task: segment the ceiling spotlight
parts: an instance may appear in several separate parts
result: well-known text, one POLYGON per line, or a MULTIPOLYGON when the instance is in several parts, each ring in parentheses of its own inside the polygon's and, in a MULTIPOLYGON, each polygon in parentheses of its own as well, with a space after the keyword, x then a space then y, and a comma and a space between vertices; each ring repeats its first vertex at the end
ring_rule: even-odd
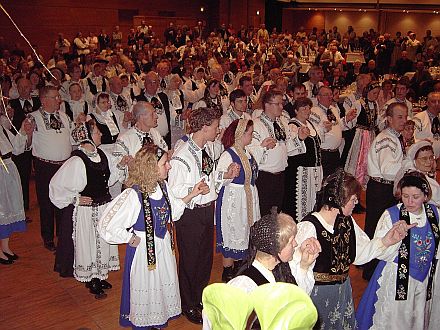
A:
POLYGON ((260 15, 260 11, 258 9, 256 12, 257 17, 258 16, 260 15))
POLYGON ((200 12, 204 12, 204 7, 200 7, 200 12))

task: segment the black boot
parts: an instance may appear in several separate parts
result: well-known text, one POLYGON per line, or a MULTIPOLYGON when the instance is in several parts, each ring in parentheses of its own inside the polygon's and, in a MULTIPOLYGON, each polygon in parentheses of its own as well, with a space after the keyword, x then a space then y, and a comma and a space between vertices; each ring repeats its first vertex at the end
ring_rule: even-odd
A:
POLYGON ((88 288, 90 293, 94 294, 96 299, 103 299, 107 297, 107 296, 101 286, 101 283, 99 279, 97 278, 92 278, 92 280, 91 281, 86 283, 86 287, 88 288))
POLYGON ((233 266, 228 266, 230 267, 223 267, 222 280, 222 281, 226 283, 233 278, 234 275, 234 271, 233 266))

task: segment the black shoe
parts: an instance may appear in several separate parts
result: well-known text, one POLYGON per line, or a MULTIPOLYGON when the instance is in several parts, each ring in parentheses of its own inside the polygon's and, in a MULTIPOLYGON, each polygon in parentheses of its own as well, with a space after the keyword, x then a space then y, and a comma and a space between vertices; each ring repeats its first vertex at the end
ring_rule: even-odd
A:
POLYGON ((91 294, 94 294, 96 299, 102 299, 106 297, 107 296, 103 290, 101 286, 101 284, 100 280, 96 278, 92 278, 92 280, 91 281, 86 283, 86 286, 91 294))
POLYGON ((358 204, 356 204, 353 210, 353 213, 356 214, 361 214, 365 212, 366 210, 365 206, 364 208, 359 202, 358 204))
POLYGON ((202 316, 198 308, 193 308, 195 309, 191 309, 183 311, 183 314, 188 320, 189 321, 195 324, 202 324, 202 316))
POLYGON ((233 277, 234 275, 234 271, 233 266, 228 266, 230 267, 223 267, 222 280, 222 281, 226 283, 230 281, 233 277))
POLYGON ((53 241, 45 241, 44 243, 44 247, 48 250, 52 252, 56 251, 56 249, 55 245, 53 241))
POLYGON ((105 280, 101 280, 100 283, 101 284, 101 288, 105 290, 107 289, 111 289, 112 287, 112 285, 108 282, 105 280))
POLYGON ((10 258, 6 259, 0 258, 0 264, 7 265, 13 264, 13 260, 8 259, 10 258))
POLYGON ((3 252, 8 259, 12 261, 18 260, 19 258, 17 254, 11 254, 4 252, 3 252))

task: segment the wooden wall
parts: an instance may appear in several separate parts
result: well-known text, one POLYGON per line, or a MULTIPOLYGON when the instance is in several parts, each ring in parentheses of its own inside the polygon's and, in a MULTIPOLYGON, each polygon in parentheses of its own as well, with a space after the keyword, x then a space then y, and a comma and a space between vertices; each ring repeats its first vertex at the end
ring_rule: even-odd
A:
MULTIPOLYGON (((3 0, 2 4, 12 17, 31 43, 39 45, 39 51, 47 59, 53 48, 58 32, 64 32, 66 38, 72 41, 76 33, 80 31, 84 34, 92 31, 98 34, 103 27, 109 35, 116 24, 120 26, 125 41, 129 29, 133 24, 134 16, 146 16, 150 20, 146 23, 153 26, 159 36, 163 36, 163 29, 172 21, 191 22, 204 21, 210 29, 222 23, 232 23, 235 29, 239 29, 240 24, 257 26, 264 21, 265 9, 265 0, 164 0, 160 1, 148 0, 90 0, 86 1, 72 0, 3 0), (260 15, 256 15, 256 10, 260 10, 260 15), (204 11, 199 10, 203 7, 204 11)), ((0 33, 11 46, 17 41, 26 51, 31 51, 4 14, 0 11, 0 33)))
POLYGON ((394 35, 396 31, 401 31, 403 35, 410 30, 417 33, 419 40, 423 38, 427 29, 431 29, 434 36, 440 36, 440 15, 431 13, 409 13, 382 11, 380 14, 376 11, 358 12, 360 11, 317 11, 305 9, 288 9, 284 8, 282 16, 283 25, 283 30, 296 31, 303 25, 309 32, 313 27, 317 27, 319 30, 324 29, 328 30, 337 25, 341 33, 346 31, 348 25, 352 25, 356 33, 360 35, 371 28, 381 32, 388 32, 394 35))
MULTIPOLYGON (((159 17, 165 11, 177 17, 184 17, 207 21, 214 17, 211 12, 208 17, 209 10, 202 13, 199 7, 209 8, 208 4, 216 1, 202 0, 169 0, 163 1, 141 0, 90 0, 86 1, 72 0, 3 0, 1 3, 11 16, 31 43, 39 45, 39 49, 46 58, 53 48, 58 32, 64 32, 66 37, 71 41, 78 31, 85 33, 92 31, 98 34, 102 28, 106 29, 107 33, 111 33, 115 25, 119 25, 124 35, 124 41, 133 22, 132 16, 139 15, 151 17, 159 17)), ((28 51, 24 41, 3 12, 0 12, 0 34, 10 43, 18 42, 28 51)), ((160 23, 164 20, 173 21, 173 17, 160 17, 160 23)), ((147 23, 154 27, 156 23, 153 19, 147 23)))

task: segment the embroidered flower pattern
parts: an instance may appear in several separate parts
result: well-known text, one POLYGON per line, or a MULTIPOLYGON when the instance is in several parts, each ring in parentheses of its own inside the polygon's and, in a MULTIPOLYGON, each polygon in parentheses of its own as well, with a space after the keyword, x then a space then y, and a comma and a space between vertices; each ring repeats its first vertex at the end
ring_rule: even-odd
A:
POLYGON ((429 264, 427 263, 430 262, 429 258, 431 253, 431 249, 433 241, 433 236, 431 232, 428 232, 425 238, 418 234, 413 234, 412 237, 414 244, 415 242, 416 251, 415 256, 416 260, 415 260, 420 270, 421 269, 422 269, 429 264))

